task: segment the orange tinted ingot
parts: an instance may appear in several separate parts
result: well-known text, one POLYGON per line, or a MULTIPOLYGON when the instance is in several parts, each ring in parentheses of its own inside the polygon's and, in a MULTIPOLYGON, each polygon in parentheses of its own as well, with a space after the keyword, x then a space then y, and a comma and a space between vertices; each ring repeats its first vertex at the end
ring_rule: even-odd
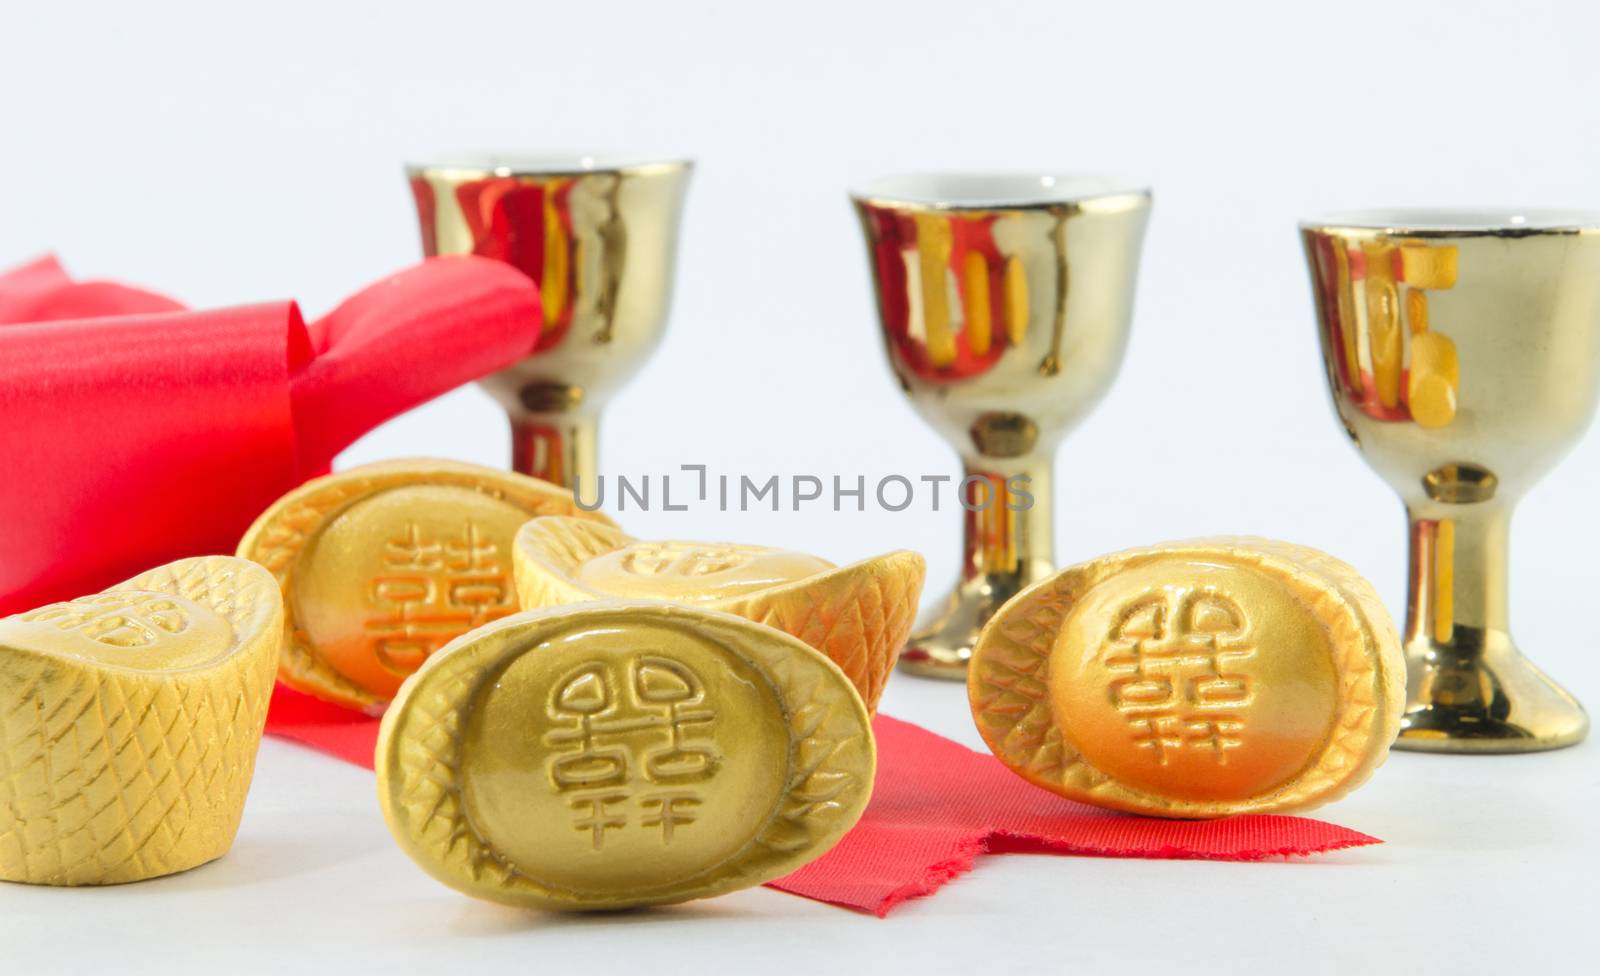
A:
POLYGON ((1264 793, 1281 785, 1307 766, 1329 732, 1337 695, 1326 629, 1276 580, 1248 569, 1201 560, 1178 560, 1128 569, 1093 586, 1068 614, 1052 654, 1051 701, 1066 739, 1094 766, 1128 786, 1185 800, 1212 801, 1264 793), (1263 652, 1262 648, 1295 648, 1296 654, 1263 652))
POLYGON ((520 507, 468 488, 424 484, 393 488, 352 504, 327 523, 303 557, 291 590, 297 625, 331 668, 350 682, 388 699, 429 654, 465 631, 516 611, 506 544, 529 515, 520 507))
POLYGON ((573 515, 610 525, 603 515, 578 510, 572 492, 533 478, 459 462, 414 460, 379 463, 314 480, 285 495, 261 516, 241 541, 238 554, 264 564, 277 578, 283 591, 289 636, 279 675, 286 684, 330 701, 365 709, 380 709, 428 656, 462 633, 517 611, 510 544, 520 524, 541 514, 573 515))
POLYGON ((1025 778, 1069 797, 1130 812, 1187 817, 1310 808, 1357 787, 1384 758, 1398 728, 1405 679, 1397 635, 1369 585, 1346 566, 1315 550, 1270 541, 1216 539, 1124 552, 1070 568, 1018 595, 997 613, 980 637, 968 683, 974 718, 995 754, 1025 778))

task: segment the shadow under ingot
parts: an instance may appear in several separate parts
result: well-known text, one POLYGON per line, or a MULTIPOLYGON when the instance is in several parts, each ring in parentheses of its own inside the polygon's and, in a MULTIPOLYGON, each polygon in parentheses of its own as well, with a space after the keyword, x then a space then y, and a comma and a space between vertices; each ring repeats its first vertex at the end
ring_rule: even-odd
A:
POLYGON ((1515 752, 1555 748, 1580 742, 1589 727, 1578 701, 1521 655, 1509 632, 1507 575, 1510 518, 1515 504, 1576 442, 1592 418, 1600 385, 1600 214, 1496 211, 1393 210, 1335 216, 1300 224, 1317 308, 1323 356, 1335 406, 1346 432, 1372 468, 1402 495, 1410 523, 1410 558, 1405 642, 1409 697, 1397 748, 1446 752, 1515 752))
POLYGON ((597 424, 602 406, 652 354, 664 330, 671 296, 679 223, 692 164, 685 161, 642 161, 587 156, 529 157, 487 155, 408 167, 426 255, 474 254, 505 261, 527 274, 540 288, 544 325, 533 355, 481 382, 512 418, 513 469, 570 488, 587 500, 597 499, 597 424))
POLYGON ((964 529, 961 577, 955 589, 932 616, 919 623, 900 659, 902 667, 915 673, 961 680, 982 625, 1007 599, 1053 572, 1052 469, 1057 443, 1092 409, 1110 386, 1125 354, 1140 249, 1150 206, 1150 191, 1131 183, 1084 176, 966 173, 901 176, 873 181, 852 195, 866 239, 889 364, 903 393, 963 460, 964 529))

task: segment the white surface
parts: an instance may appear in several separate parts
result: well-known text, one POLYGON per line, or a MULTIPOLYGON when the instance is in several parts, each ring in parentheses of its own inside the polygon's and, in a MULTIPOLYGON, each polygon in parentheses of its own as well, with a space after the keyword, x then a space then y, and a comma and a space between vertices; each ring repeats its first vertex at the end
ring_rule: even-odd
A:
MULTIPOLYGON (((1399 612, 1405 530, 1398 502, 1348 446, 1327 405, 1295 221, 1336 208, 1424 205, 1600 209, 1595 4, 1349 1, 1335 4, 968 2, 653 3, 353 4, 286 0, 266 5, 11 3, 0 14, 0 265, 55 247, 75 272, 143 282, 201 306, 298 296, 312 314, 419 253, 403 160, 456 151, 656 150, 696 157, 671 329, 655 360, 614 402, 602 429, 603 470, 633 476, 699 462, 732 474, 951 474, 955 459, 893 390, 878 344, 863 246, 844 191, 879 174, 972 167, 1123 174, 1149 179, 1156 193, 1129 353, 1118 385, 1064 448, 1058 472, 1058 555, 1064 561, 1162 539, 1232 531, 1278 536, 1332 550, 1364 571, 1399 612)), ((723 969, 959 967, 1000 953, 1053 969, 1077 952, 1124 971, 1254 970, 1285 961, 1316 969, 1493 971, 1502 959, 1593 966, 1595 746, 1544 757, 1477 759, 1402 756, 1328 816, 1392 842, 1307 865, 1227 865, 1007 857, 882 923, 766 891, 667 912, 598 921, 532 917, 471 903, 427 881, 387 843, 365 773, 269 743, 239 846, 226 861, 183 878, 115 891, 55 892, 0 887, 0 972, 29 972, 41 960, 207 965, 231 975, 319 957, 402 970, 443 959, 458 973, 498 963, 531 971, 723 969)), ((1520 509, 1513 560, 1513 614, 1521 643, 1582 699, 1600 703, 1600 621, 1591 610, 1600 442, 1593 432, 1520 509)), ((919 504, 901 513, 655 511, 626 517, 636 534, 755 541, 812 550, 841 562, 909 544, 930 556, 930 599, 956 573, 956 517, 919 504)), ((480 391, 464 388, 371 434, 344 463, 410 454, 506 463, 506 422, 480 391)), ((896 681, 887 710, 964 731, 957 689, 896 681)))
MULTIPOLYGON (((1600 943, 1592 911, 1598 844, 1590 825, 1600 797, 1593 743, 1560 753, 1514 759, 1394 755, 1368 788, 1321 812, 1322 817, 1386 838, 1388 844, 1311 858, 1247 864, 1002 855, 980 858, 974 872, 880 920, 763 888, 667 909, 593 917, 524 912, 466 898, 426 877, 391 842, 377 805, 372 774, 288 743, 267 740, 238 840, 228 857, 184 875, 115 889, 42 889, 0 884, 0 972, 207 972, 215 976, 292 972, 637 973, 1019 972, 1218 973, 1528 973, 1591 968, 1600 943)), ((959 686, 900 676, 891 682, 884 709, 976 745, 959 686)))

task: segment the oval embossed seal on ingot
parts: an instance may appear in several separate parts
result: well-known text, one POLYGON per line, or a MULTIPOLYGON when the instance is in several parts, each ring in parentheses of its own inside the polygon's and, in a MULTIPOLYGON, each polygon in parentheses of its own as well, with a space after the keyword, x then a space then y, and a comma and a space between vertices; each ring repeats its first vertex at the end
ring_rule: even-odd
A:
POLYGON ((515 571, 519 600, 525 609, 609 599, 652 599, 724 611, 782 630, 829 656, 850 679, 873 712, 913 623, 925 574, 924 557, 912 551, 896 551, 840 568, 825 559, 805 554, 744 544, 638 541, 614 527, 570 518, 549 517, 532 520, 518 532, 515 543, 515 571))
POLYGON ((517 611, 510 550, 515 531, 532 516, 571 515, 610 525, 605 515, 579 510, 570 491, 527 476, 459 462, 420 459, 382 462, 315 479, 284 495, 261 515, 242 538, 237 554, 267 566, 282 586, 288 637, 278 676, 287 685, 330 701, 376 713, 430 654, 460 634, 517 611))
POLYGON ((859 818, 871 793, 876 756, 867 713, 852 685, 831 661, 793 637, 729 614, 662 603, 619 602, 530 611, 498 621, 452 642, 409 679, 383 718, 376 754, 379 796, 389 827, 405 851, 435 878, 470 895, 510 904, 565 910, 600 910, 685 901, 756 885, 796 869, 828 850, 859 818))
POLYGON ((0 763, 0 880, 53 885, 97 885, 137 881, 190 869, 226 854, 238 828, 266 715, 283 631, 279 587, 262 567, 244 560, 221 556, 186 559, 162 566, 93 596, 57 603, 0 620, 0 763))
POLYGON ((1406 676, 1395 627, 1369 584, 1347 565, 1317 550, 1263 539, 1208 539, 1116 553, 1067 569, 1015 596, 988 623, 975 650, 967 685, 977 728, 996 755, 1022 777, 1064 796, 1128 812, 1190 818, 1308 809, 1335 799, 1363 783, 1385 758, 1398 730, 1406 676))

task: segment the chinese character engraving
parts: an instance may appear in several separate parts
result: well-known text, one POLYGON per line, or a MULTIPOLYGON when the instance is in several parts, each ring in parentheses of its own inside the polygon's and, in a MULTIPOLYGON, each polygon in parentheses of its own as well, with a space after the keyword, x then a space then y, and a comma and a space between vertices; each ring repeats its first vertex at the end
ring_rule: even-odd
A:
POLYGON ((51 605, 24 614, 21 619, 31 622, 52 622, 63 631, 76 632, 89 639, 110 646, 125 648, 151 647, 165 636, 177 636, 189 628, 191 622, 188 613, 174 601, 158 594, 142 593, 106 593, 51 605))
POLYGON ((514 594, 497 545, 471 520, 465 522, 459 533, 437 538, 415 522, 408 523, 397 537, 386 540, 383 556, 384 571, 370 580, 368 599, 376 614, 365 622, 378 662, 389 671, 402 676, 412 673, 435 651, 459 635, 515 611, 514 594))
POLYGON ((637 544, 622 555, 621 566, 625 571, 642 576, 702 576, 723 572, 740 566, 748 559, 747 555, 734 547, 670 542, 637 544))
POLYGON ((595 850, 603 849, 609 830, 628 830, 631 814, 637 813, 636 828, 653 831, 664 845, 670 845, 677 831, 693 825, 704 798, 694 787, 713 778, 722 760, 710 737, 716 716, 699 677, 682 662, 645 652, 623 665, 603 662, 589 663, 566 676, 551 693, 549 715, 556 725, 542 740, 553 751, 546 768, 551 787, 568 797, 568 805, 574 812, 573 829, 589 833, 595 850))
POLYGON ((660 826, 663 844, 671 843, 675 826, 694 823, 693 809, 699 806, 702 800, 691 792, 667 792, 643 796, 642 805, 647 809, 653 808, 654 812, 642 821, 644 827, 660 826))
POLYGON ((625 815, 610 809, 611 804, 623 802, 630 797, 626 792, 602 792, 589 793, 578 796, 571 803, 572 808, 580 813, 580 818, 574 821, 575 828, 591 832, 595 850, 602 849, 606 830, 625 828, 628 822, 625 815))
POLYGON ((1222 594, 1206 591, 1181 591, 1174 594, 1152 592, 1124 606, 1102 650, 1102 663, 1114 676, 1107 689, 1113 706, 1125 715, 1137 747, 1149 750, 1157 763, 1165 766, 1172 752, 1188 748, 1208 751, 1219 765, 1226 765, 1229 751, 1240 747, 1246 707, 1254 700, 1253 678, 1238 666, 1256 653, 1248 640, 1250 623, 1237 603, 1222 594))

